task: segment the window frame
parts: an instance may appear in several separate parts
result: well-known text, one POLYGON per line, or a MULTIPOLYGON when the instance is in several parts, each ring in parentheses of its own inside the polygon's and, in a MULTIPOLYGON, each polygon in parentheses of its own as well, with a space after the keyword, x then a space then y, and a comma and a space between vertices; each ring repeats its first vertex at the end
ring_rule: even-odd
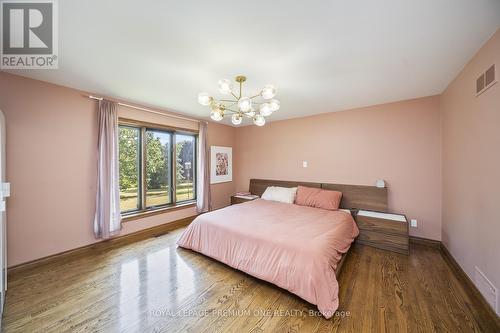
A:
MULTIPOLYGON (((177 173, 177 165, 176 160, 173 164, 172 173, 172 179, 175 184, 174 184, 173 188, 175 200, 176 204, 180 204, 188 202, 195 202, 197 198, 197 165, 198 161, 197 157, 198 151, 198 133, 195 135, 191 133, 181 132, 183 131, 176 131, 177 134, 193 136, 194 138, 193 166, 192 168, 193 178, 193 199, 189 199, 177 201, 177 181, 176 177, 177 173)), ((176 137, 174 132, 173 139, 173 146, 176 149, 177 142, 176 137)), ((172 158, 176 152, 172 151, 172 158)), ((177 157, 175 155, 175 160, 177 157)))
POLYGON ((135 128, 139 130, 139 167, 138 196, 139 208, 137 209, 121 212, 122 220, 132 220, 146 216, 160 214, 167 210, 173 210, 187 207, 194 206, 197 196, 197 173, 194 170, 193 180, 193 199, 189 199, 177 201, 176 188, 177 190, 176 167, 177 163, 176 148, 176 134, 188 135, 194 137, 194 148, 193 157, 194 163, 193 170, 197 169, 198 137, 199 132, 195 130, 151 123, 122 118, 119 118, 118 125, 131 128, 135 128), (170 203, 147 207, 146 204, 146 195, 147 189, 146 178, 147 172, 146 167, 147 149, 146 134, 147 130, 165 133, 167 133, 171 136, 170 145, 170 177, 171 181, 170 192, 170 203))
MULTIPOLYGON (((176 202, 173 198, 172 194, 175 189, 173 184, 169 184, 169 194, 170 202, 163 204, 148 206, 147 203, 147 194, 148 190, 146 181, 147 175, 147 140, 145 140, 148 130, 151 132, 164 133, 168 133, 169 137, 169 143, 170 143, 168 160, 173 164, 173 145, 175 134, 175 132, 168 131, 164 130, 160 130, 148 127, 141 127, 141 132, 144 131, 144 134, 141 135, 141 140, 144 152, 144 156, 141 160, 144 177, 141 178, 143 185, 144 190, 142 192, 143 201, 141 203, 142 210, 146 211, 159 209, 170 206, 176 204, 176 202)), ((169 170, 169 176, 172 181, 173 177, 173 167, 174 166, 170 165, 169 170)))
POLYGON ((137 150, 138 157, 137 158, 137 175, 138 179, 137 184, 137 206, 140 208, 125 210, 127 211, 120 211, 121 215, 123 216, 128 214, 132 214, 136 212, 140 209, 142 200, 142 173, 143 171, 141 165, 141 161, 143 148, 141 138, 141 128, 127 124, 119 124, 119 127, 124 127, 136 130, 138 135, 137 150))

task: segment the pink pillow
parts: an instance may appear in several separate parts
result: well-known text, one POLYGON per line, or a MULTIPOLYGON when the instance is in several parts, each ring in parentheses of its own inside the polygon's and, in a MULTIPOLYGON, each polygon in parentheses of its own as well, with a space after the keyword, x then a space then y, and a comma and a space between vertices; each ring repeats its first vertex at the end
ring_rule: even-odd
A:
POLYGON ((329 210, 338 210, 342 196, 342 192, 306 187, 302 186, 298 186, 297 192, 295 200, 295 204, 299 205, 306 206, 314 207, 329 210))

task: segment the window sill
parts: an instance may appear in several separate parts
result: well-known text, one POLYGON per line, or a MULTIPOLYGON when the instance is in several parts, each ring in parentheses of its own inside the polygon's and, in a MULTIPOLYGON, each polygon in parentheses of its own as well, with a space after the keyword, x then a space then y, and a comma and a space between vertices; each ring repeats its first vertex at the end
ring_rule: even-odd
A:
POLYGON ((124 223, 144 218, 157 215, 166 213, 182 209, 193 207, 196 205, 196 201, 192 200, 194 201, 189 201, 177 204, 178 205, 173 206, 156 209, 147 211, 142 211, 127 215, 122 216, 121 222, 124 223))

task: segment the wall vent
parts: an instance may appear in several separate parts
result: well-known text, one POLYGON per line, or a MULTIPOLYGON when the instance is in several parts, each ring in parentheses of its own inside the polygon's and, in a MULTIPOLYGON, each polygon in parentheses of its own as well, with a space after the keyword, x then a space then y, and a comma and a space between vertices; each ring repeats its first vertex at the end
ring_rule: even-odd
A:
POLYGON ((496 76, 495 65, 492 65, 491 67, 487 69, 485 73, 483 73, 477 78, 476 83, 476 96, 478 96, 496 83, 496 76))
POLYGON ((499 314, 497 292, 497 288, 493 284, 477 266, 475 267, 474 282, 476 286, 480 292, 491 306, 496 313, 499 314))
POLYGON ((492 65, 485 73, 485 86, 487 87, 495 81, 495 65, 492 65))
POLYGON ((485 87, 485 75, 483 74, 477 79, 476 84, 476 93, 479 94, 485 87))

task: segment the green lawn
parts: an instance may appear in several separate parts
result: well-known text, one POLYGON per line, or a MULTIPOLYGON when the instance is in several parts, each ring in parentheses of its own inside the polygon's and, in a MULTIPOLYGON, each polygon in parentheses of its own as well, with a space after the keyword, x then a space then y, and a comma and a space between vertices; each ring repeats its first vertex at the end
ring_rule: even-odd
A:
MULTIPOLYGON (((137 189, 129 189, 128 191, 120 192, 120 207, 121 211, 125 211, 137 209, 137 189)), ((167 189, 154 189, 147 192, 146 202, 148 206, 162 205, 169 201, 169 194, 167 189)), ((176 190, 176 194, 177 202, 186 200, 193 199, 193 194, 192 183, 185 183, 178 185, 176 190)))

